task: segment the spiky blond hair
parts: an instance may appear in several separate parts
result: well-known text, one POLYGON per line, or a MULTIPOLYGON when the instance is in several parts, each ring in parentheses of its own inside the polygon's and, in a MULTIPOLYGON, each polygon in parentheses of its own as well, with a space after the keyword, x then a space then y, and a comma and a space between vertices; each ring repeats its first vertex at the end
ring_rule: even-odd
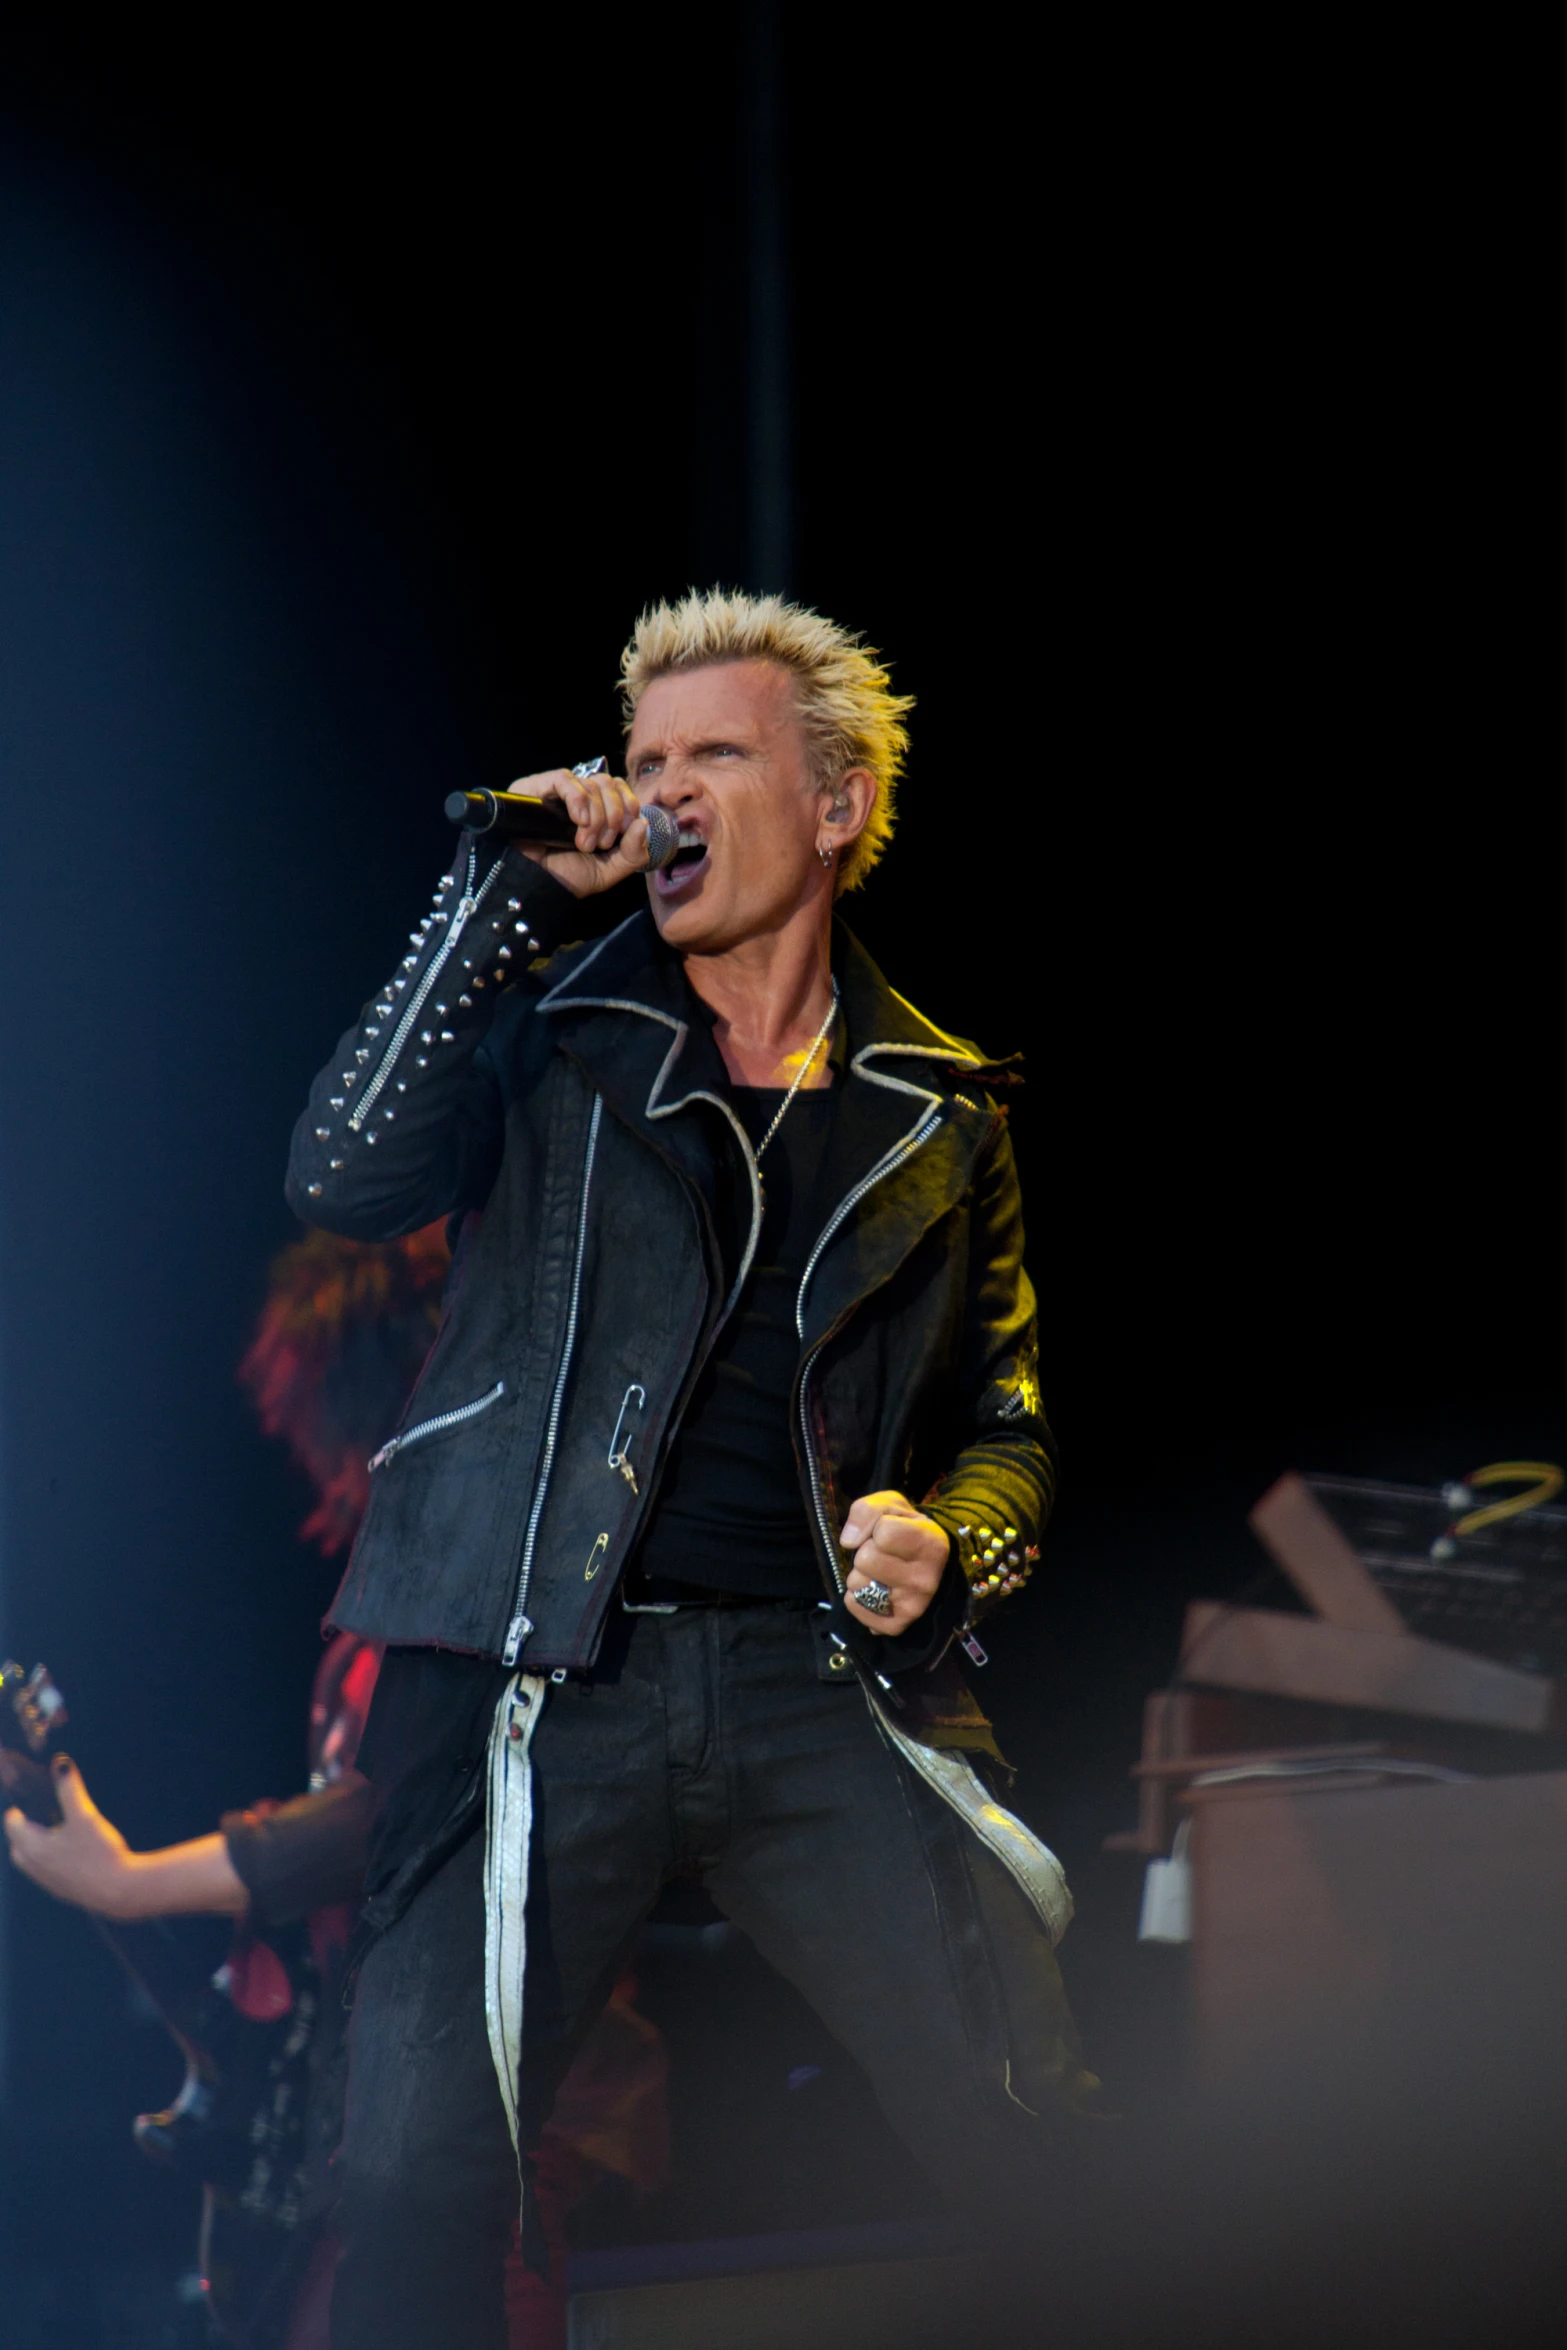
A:
POLYGON ((829 619, 775 595, 760 597, 717 589, 689 593, 673 605, 662 601, 643 611, 621 658, 622 704, 628 733, 641 696, 657 678, 676 671, 758 658, 788 669, 796 680, 796 700, 817 781, 827 788, 851 768, 865 768, 876 778, 876 795, 868 822, 839 859, 837 891, 859 887, 884 852, 894 828, 896 792, 909 742, 904 721, 914 697, 893 693, 888 670, 876 650, 829 619))

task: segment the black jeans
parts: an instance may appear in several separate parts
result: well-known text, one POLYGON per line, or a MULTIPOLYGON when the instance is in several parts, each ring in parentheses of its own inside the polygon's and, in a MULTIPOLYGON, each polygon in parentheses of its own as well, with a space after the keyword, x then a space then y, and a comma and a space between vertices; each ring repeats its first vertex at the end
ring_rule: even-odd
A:
MULTIPOLYGON (((534 1741, 535 1803, 524 2036, 523 2108, 530 2134, 540 2129, 575 2045, 606 1997, 636 1929, 672 1870, 695 1865, 720 1908, 811 2004, 869 2075, 889 2119, 954 2201, 993 2221, 1024 2212, 1041 2225, 1061 2157, 1061 2117, 1091 2097, 1047 1934, 1011 1878, 884 1739, 858 1685, 822 1681, 808 1611, 782 1604, 624 1618, 595 1677, 550 1688, 534 1741)), ((518 2201, 517 2168, 491 2063, 484 2013, 482 1833, 471 1833, 364 1958, 351 2023, 347 2120, 340 2162, 342 2255, 333 2302, 333 2350, 503 2350, 502 2269, 518 2201)))

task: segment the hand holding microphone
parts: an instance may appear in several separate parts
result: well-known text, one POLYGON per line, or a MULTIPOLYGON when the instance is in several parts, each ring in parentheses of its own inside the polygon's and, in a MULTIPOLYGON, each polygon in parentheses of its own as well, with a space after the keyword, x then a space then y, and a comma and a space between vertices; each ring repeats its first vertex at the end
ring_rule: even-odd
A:
POLYGON ((506 792, 451 793, 446 802, 447 818, 499 843, 504 841, 543 866, 576 897, 591 896, 643 871, 670 863, 679 845, 678 826, 662 807, 642 808, 628 783, 605 773, 601 759, 571 770, 554 770, 521 779, 506 792))

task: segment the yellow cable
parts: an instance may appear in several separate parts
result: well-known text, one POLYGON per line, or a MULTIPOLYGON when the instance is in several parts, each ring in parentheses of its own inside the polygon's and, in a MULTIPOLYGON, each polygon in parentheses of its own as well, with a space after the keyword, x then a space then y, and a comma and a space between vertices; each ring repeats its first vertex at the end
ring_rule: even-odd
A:
POLYGON ((1531 1489, 1475 1510, 1457 1520, 1451 1532, 1460 1538, 1480 1529, 1518 1515, 1551 1500, 1567 1482, 1563 1469, 1555 1464, 1536 1462, 1498 1462, 1483 1467, 1465 1477, 1462 1483, 1470 1489, 1505 1483, 1527 1483, 1531 1489))

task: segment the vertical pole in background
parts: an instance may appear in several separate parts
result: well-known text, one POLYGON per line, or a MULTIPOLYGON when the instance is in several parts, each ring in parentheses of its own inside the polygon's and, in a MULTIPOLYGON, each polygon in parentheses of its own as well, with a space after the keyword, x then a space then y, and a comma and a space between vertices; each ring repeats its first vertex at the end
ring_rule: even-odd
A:
POLYGON ((748 13, 747 99, 747 247, 749 412, 747 417, 746 544, 748 587, 754 592, 792 592, 794 518, 790 376, 791 369, 781 17, 780 0, 752 0, 748 13))
MULTIPOLYGON (((9 2108, 11 2040, 11 2004, 9 1926, 10 1861, 0 1843, 0 2156, 4 2156, 4 2128, 9 2108)), ((7 1428, 5 1414, 5 1321, 0 1309, 0 1659, 6 1655, 10 1628, 6 1603, 6 1560, 9 1526, 7 1471, 7 1428)), ((5 1265, 5 1224, 0 1219, 0 1308, 3 1308, 5 1265)), ((4 1809, 4 1798, 0 1796, 0 1809, 4 1809)))

